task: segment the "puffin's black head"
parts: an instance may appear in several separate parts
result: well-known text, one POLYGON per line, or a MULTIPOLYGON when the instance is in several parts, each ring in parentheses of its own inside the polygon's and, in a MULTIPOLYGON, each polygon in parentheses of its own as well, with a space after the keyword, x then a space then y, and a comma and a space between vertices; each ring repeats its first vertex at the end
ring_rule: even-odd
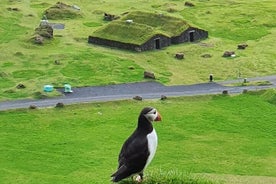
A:
POLYGON ((144 117, 150 122, 157 121, 161 121, 161 116, 155 108, 151 107, 146 107, 143 109, 142 110, 140 114, 140 118, 144 117))

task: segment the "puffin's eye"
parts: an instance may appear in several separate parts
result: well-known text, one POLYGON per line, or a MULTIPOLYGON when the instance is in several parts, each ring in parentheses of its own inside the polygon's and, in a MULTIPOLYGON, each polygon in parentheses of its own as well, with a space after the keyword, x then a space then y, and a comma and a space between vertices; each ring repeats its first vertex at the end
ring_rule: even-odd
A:
POLYGON ((156 114, 156 111, 154 111, 154 114, 156 114))

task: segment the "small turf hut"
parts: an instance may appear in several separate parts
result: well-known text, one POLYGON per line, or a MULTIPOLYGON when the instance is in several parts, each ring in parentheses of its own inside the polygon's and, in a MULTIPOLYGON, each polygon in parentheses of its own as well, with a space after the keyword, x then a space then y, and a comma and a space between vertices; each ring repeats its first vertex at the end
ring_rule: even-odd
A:
POLYGON ((88 42, 94 44, 102 45, 124 49, 139 51, 144 51, 149 50, 160 49, 168 46, 172 44, 177 44, 185 42, 192 42, 203 39, 208 37, 208 32, 199 28, 194 27, 190 26, 187 22, 181 19, 174 17, 168 16, 161 14, 152 13, 136 11, 130 13, 118 20, 113 21, 107 25, 97 30, 88 38, 88 42))

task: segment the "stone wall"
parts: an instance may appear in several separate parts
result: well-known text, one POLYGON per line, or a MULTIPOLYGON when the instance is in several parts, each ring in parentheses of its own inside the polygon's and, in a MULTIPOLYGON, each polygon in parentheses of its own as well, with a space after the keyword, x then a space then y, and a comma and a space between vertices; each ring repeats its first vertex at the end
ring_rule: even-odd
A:
POLYGON ((171 39, 172 44, 177 44, 186 42, 190 42, 190 41, 192 42, 208 38, 208 32, 204 30, 196 28, 190 27, 178 36, 173 36, 171 39), (191 34, 193 34, 193 40, 191 40, 190 35, 191 34))
POLYGON ((166 47, 170 45, 171 45, 171 40, 170 38, 160 34, 154 36, 142 45, 141 46, 141 50, 144 51, 148 50, 161 49, 164 47, 166 47), (156 46, 156 40, 159 40, 159 46, 156 46))
POLYGON ((126 43, 110 40, 100 38, 91 36, 89 36, 88 39, 88 43, 92 43, 94 44, 107 46, 111 47, 115 47, 117 48, 130 50, 139 51, 140 47, 141 46, 133 44, 127 43, 126 43))
POLYGON ((149 40, 143 44, 141 45, 133 44, 129 43, 125 43, 111 40, 104 39, 97 37, 89 36, 88 39, 88 43, 92 43, 94 44, 101 45, 123 49, 131 50, 140 52, 141 51, 152 50, 156 49, 156 41, 154 40, 158 39, 159 41, 159 45, 160 49, 164 47, 165 47, 169 46, 171 42, 170 38, 163 35, 155 35, 149 40))

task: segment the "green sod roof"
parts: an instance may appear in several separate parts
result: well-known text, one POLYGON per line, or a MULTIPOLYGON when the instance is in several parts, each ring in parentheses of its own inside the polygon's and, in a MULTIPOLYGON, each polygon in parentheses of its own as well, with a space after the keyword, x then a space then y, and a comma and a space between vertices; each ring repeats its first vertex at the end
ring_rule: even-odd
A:
POLYGON ((98 37, 104 39, 117 41, 125 43, 130 43, 140 45, 144 43, 154 36, 154 35, 161 34, 168 37, 177 36, 179 35, 189 27, 186 21, 179 18, 169 16, 161 14, 144 12, 139 11, 135 11, 130 13, 118 20, 113 21, 105 26, 95 31, 91 36, 98 37), (133 23, 127 23, 126 20, 133 20, 133 23))
POLYGON ((146 12, 136 11, 128 14, 124 17, 123 16, 122 20, 128 20, 128 19, 132 20, 137 23, 144 24, 152 27, 160 31, 165 32, 169 35, 172 36, 176 36, 180 34, 189 27, 188 23, 185 21, 179 18, 158 13, 152 13, 146 12))

